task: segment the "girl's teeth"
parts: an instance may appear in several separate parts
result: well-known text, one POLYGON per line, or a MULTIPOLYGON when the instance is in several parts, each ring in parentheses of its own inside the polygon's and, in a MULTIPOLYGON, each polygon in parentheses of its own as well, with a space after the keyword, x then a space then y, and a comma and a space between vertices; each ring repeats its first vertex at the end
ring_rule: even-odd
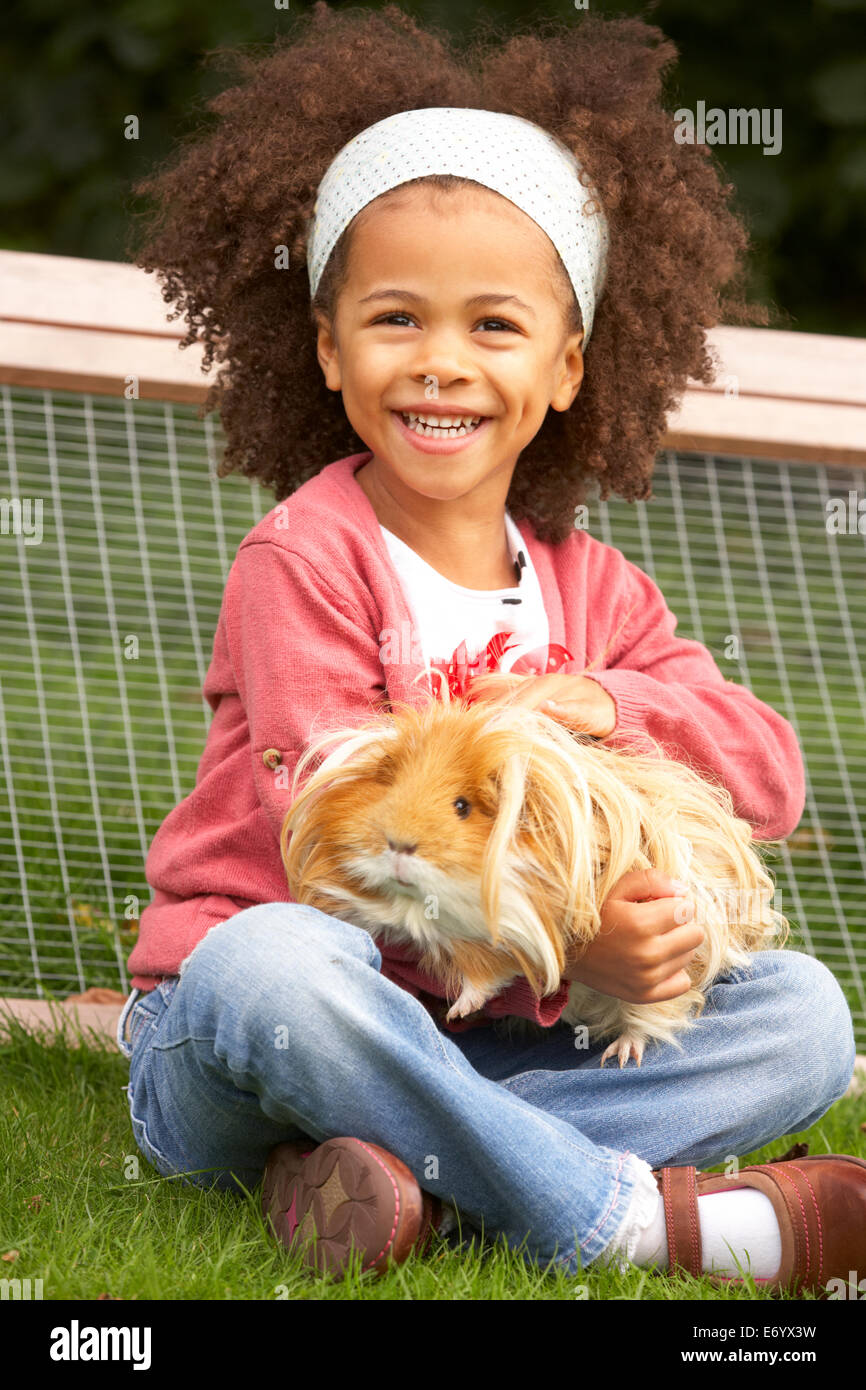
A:
POLYGON ((401 417, 408 428, 421 435, 429 437, 459 437, 475 431, 479 427, 480 419, 473 423, 468 427, 464 425, 435 427, 423 424, 418 418, 411 420, 403 413, 401 417))

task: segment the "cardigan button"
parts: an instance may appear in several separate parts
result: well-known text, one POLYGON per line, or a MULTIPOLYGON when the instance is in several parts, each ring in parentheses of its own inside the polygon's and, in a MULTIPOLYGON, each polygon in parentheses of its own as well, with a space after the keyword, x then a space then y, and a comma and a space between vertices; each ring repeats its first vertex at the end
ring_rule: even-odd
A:
POLYGON ((282 759, 281 753, 276 749, 268 749, 262 754, 264 764, 274 771, 281 763, 282 759))

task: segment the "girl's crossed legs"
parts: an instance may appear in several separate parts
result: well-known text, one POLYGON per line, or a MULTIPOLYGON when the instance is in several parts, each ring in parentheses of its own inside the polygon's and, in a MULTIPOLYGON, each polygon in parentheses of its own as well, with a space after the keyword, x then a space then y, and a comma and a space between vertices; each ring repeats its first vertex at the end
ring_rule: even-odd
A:
POLYGON ((647 1167, 690 1164, 710 1166, 812 1125, 845 1091, 853 1073, 855 1046, 850 1012, 832 972, 811 956, 789 950, 760 952, 709 990, 705 1011, 676 1047, 650 1045, 641 1066, 598 1065, 605 1043, 582 1049, 571 1027, 557 1024, 541 1038, 508 1041, 484 1027, 453 1035, 439 1028, 421 1002, 380 974, 381 954, 367 932, 306 905, 271 902, 245 910, 210 930, 181 967, 181 974, 130 1001, 118 1027, 118 1042, 130 1061, 129 1100, 134 1136, 144 1156, 165 1176, 186 1173, 195 1184, 240 1191, 233 1174, 250 1190, 260 1181, 270 1148, 287 1139, 353 1136, 379 1145, 403 1160, 424 1189, 454 1203, 470 1224, 504 1237, 533 1261, 550 1261, 575 1274, 615 1240, 633 1204, 657 1192, 647 1167))

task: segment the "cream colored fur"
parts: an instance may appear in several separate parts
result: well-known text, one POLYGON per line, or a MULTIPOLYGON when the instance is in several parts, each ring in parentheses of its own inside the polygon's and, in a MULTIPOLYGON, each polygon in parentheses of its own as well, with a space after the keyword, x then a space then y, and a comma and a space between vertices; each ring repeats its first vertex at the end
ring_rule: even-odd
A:
MULTIPOLYGON (((693 987, 685 994, 660 1004, 636 1005, 573 982, 563 1021, 588 1027, 588 1039, 615 1038, 603 1056, 641 1059, 648 1041, 670 1042, 700 1014, 711 982, 733 967, 748 965, 751 951, 784 944, 788 921, 771 906, 775 886, 753 845, 750 824, 735 816, 730 793, 652 744, 652 752, 619 750, 568 730, 546 714, 510 703, 450 701, 444 696, 419 710, 405 705, 377 716, 360 728, 336 730, 313 742, 296 765, 292 806, 282 829, 281 848, 293 896, 363 927, 379 940, 409 943, 422 952, 422 967, 438 973, 456 997, 448 1017, 469 1015, 521 973, 541 996, 559 988, 563 969, 600 930, 602 908, 612 887, 630 870, 655 868, 688 884, 705 937, 689 969, 693 987)), ((538 1026, 509 1019, 511 1029, 538 1026)))

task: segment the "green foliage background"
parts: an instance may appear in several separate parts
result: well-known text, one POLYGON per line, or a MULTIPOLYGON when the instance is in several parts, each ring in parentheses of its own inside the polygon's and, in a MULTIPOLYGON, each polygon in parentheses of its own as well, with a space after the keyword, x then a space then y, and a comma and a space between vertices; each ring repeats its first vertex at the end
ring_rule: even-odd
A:
MULTIPOLYGON (((5 0, 0 25, 0 245, 8 249, 124 260, 133 213, 143 206, 129 191, 205 114, 205 102, 229 80, 204 57, 219 47, 269 43, 306 5, 293 0, 5 0), (125 139, 124 120, 130 113, 140 118, 139 140, 125 139)), ((866 0, 649 0, 589 0, 595 10, 610 14, 638 14, 661 27, 681 51, 668 96, 668 106, 782 109, 782 150, 777 156, 763 155, 760 146, 714 146, 737 190, 738 206, 745 214, 754 240, 752 291, 790 316, 790 329, 863 336, 866 323, 866 0)), ((534 6, 507 0, 485 5, 468 0, 404 0, 404 8, 417 17, 466 36, 483 13, 503 28, 524 28, 541 15, 579 18, 576 0, 546 0, 534 6)))

